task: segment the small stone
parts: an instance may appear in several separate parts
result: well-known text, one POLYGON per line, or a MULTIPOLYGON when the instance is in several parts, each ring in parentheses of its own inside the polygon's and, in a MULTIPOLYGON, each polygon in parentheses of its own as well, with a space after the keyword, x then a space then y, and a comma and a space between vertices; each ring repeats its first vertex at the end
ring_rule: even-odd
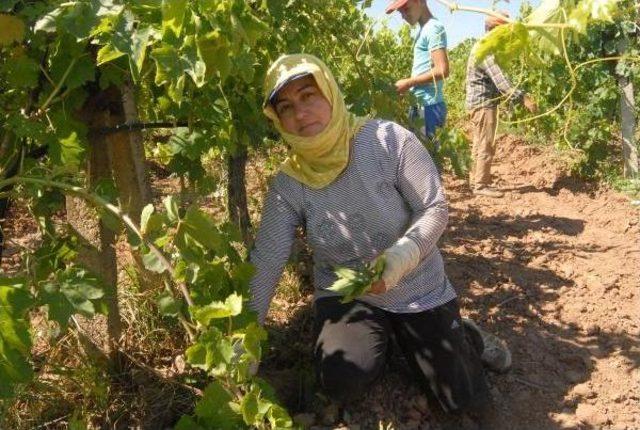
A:
POLYGON ((595 406, 588 404, 583 403, 577 406, 576 413, 576 417, 584 423, 599 426, 606 424, 609 420, 607 416, 599 411, 595 406))
POLYGON ((627 398, 626 396, 622 394, 617 394, 613 399, 614 402, 616 403, 620 403, 624 402, 627 398))
POLYGON ((593 391, 588 383, 577 384, 572 390, 572 393, 577 396, 583 398, 591 398, 596 397, 597 394, 593 391))
POLYGON ((293 421, 298 424, 304 427, 305 428, 311 427, 315 422, 315 414, 311 413, 300 413, 293 416, 293 421))

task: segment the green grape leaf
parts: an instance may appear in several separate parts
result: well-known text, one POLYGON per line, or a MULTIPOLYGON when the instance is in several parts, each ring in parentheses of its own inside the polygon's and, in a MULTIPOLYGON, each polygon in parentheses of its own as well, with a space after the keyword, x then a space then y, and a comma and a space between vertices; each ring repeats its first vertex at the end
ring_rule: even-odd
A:
POLYGON ((207 423, 209 427, 222 430, 234 430, 242 427, 241 417, 231 408, 233 397, 220 383, 214 381, 205 388, 203 395, 196 405, 195 410, 195 415, 207 423))
POLYGON ((214 222, 209 216, 194 206, 190 206, 187 211, 181 227, 183 227, 183 232, 188 233, 193 239, 207 248, 213 250, 221 250, 225 245, 224 239, 214 222))
POLYGON ((150 271, 156 273, 162 273, 167 270, 167 268, 162 261, 152 250, 142 255, 142 262, 145 268, 150 271))
POLYGON ((222 82, 229 76, 232 66, 230 55, 230 51, 231 47, 228 40, 222 34, 219 30, 215 30, 197 38, 197 44, 199 55, 206 67, 206 75, 209 76, 218 73, 222 82))
POLYGON ((261 342, 267 339, 267 332, 259 325, 255 323, 252 323, 247 326, 245 330, 245 334, 243 340, 243 346, 246 352, 249 353, 256 362, 259 362, 261 358, 261 342))
POLYGON ((259 390, 257 387, 253 386, 250 392, 245 395, 242 399, 240 405, 244 421, 248 425, 253 425, 259 418, 258 404, 259 398, 259 390))
POLYGON ((185 353, 187 361, 191 366, 202 369, 207 372, 217 373, 226 369, 228 364, 232 362, 234 355, 233 346, 229 338, 223 337, 221 332, 213 326, 200 335, 194 344, 187 349, 185 353))
POLYGON ((14 87, 18 89, 24 89, 33 88, 37 85, 40 72, 38 63, 29 57, 25 56, 19 56, 7 62, 2 67, 2 73, 7 83, 10 87, 14 87))
POLYGON ((91 275, 83 269, 72 267, 57 275, 54 282, 49 282, 44 284, 39 298, 42 305, 47 305, 48 309, 49 318, 59 323, 62 328, 67 326, 69 317, 75 313, 79 313, 86 316, 92 316, 96 313, 95 302, 104 296, 104 292, 97 278, 91 275))
POLYGON ((85 151, 78 137, 77 132, 73 131, 65 137, 61 137, 51 142, 49 148, 49 154, 53 162, 57 165, 62 167, 66 170, 77 170, 79 167, 85 151))
POLYGON ((27 312, 33 305, 33 300, 31 296, 25 288, 25 280, 20 278, 0 278, 0 338, 5 346, 15 349, 24 354, 28 354, 30 350, 31 344, 30 336, 28 330, 28 320, 25 319, 27 312))
POLYGON ((180 219, 179 212, 179 203, 178 198, 172 195, 163 198, 163 203, 165 207, 169 221, 174 223, 180 219))
MULTIPOLYGON (((19 352, 6 343, 2 336, 0 336, 0 378, 3 382, 0 386, 0 399, 9 399, 13 397, 15 393, 15 389, 18 384, 26 383, 33 377, 33 370, 27 358, 27 354, 19 352)), ((0 315, 0 324, 3 324, 1 313, 0 315)), ((29 333, 26 327, 24 333, 29 333)), ((3 294, 0 288, 0 295, 3 294)))
POLYGON ((619 0, 581 0, 571 12, 568 19, 568 23, 577 31, 581 33, 586 33, 586 30, 589 23, 595 21, 604 21, 613 22, 613 18, 617 11, 619 0))
POLYGON ((178 50, 173 45, 163 44, 162 45, 152 50, 150 54, 156 63, 156 67, 155 84, 159 86, 165 84, 170 83, 182 76, 183 70, 178 50))
POLYGON ((247 42, 250 46, 254 46, 261 36, 262 36, 269 30, 269 26, 248 11, 239 17, 239 22, 242 28, 241 34, 245 37, 247 42))
POLYGON ((0 12, 11 12, 16 4, 17 4, 18 0, 0 0, 0 12))
POLYGON ((0 13, 0 27, 2 30, 0 33, 0 46, 7 46, 16 43, 22 42, 25 32, 25 24, 21 19, 15 16, 0 13))
POLYGON ((198 52, 195 36, 185 37, 183 45, 180 50, 181 54, 181 58, 184 65, 185 71, 192 79, 195 85, 199 88, 205 84, 206 70, 206 64, 201 58, 198 52))
POLYGON ((247 50, 235 56, 234 59, 240 78, 247 83, 252 83, 254 78, 255 65, 257 60, 253 52, 247 50))
POLYGON ((99 83, 100 89, 104 90, 105 89, 112 85, 116 87, 122 86, 125 81, 126 73, 121 68, 117 67, 112 64, 105 64, 98 69, 100 70, 99 77, 99 83))
POLYGON ((195 319, 204 326, 208 326, 212 319, 216 319, 225 318, 238 315, 242 310, 242 297, 234 293, 226 298, 224 302, 216 301, 204 306, 191 308, 192 313, 195 319))
POLYGON ((272 428, 276 429, 280 429, 293 428, 293 421, 287 411, 282 407, 273 403, 267 415, 267 416, 272 428))
POLYGON ((175 299, 171 293, 165 290, 157 299, 157 304, 161 315, 166 316, 176 316, 180 313, 181 302, 175 299))
POLYGON ((103 46, 98 50, 97 57, 96 61, 97 65, 101 65, 121 57, 125 55, 125 53, 120 51, 111 44, 108 44, 103 46))
POLYGON ((149 221, 155 210, 153 204, 149 203, 143 209, 141 213, 140 220, 140 230, 143 235, 148 231, 148 227, 149 221))
POLYGON ((133 75, 137 80, 143 67, 146 56, 147 48, 152 31, 148 26, 143 28, 138 28, 132 36, 130 47, 131 48, 129 53, 131 68, 133 75))
POLYGON ((231 277, 234 283, 241 292, 247 289, 253 276, 255 272, 255 268, 252 263, 246 262, 242 262, 234 266, 232 270, 231 277))
POLYGON ((0 399, 7 399, 13 397, 17 384, 27 383, 34 374, 27 358, 31 349, 31 337, 29 333, 29 322, 27 313, 34 303, 32 297, 24 288, 24 280, 17 278, 0 278, 0 382, 0 399))
POLYGON ((172 32, 175 37, 179 37, 181 33, 184 19, 188 4, 187 0, 162 0, 162 26, 163 38, 168 31, 172 32))
POLYGON ((385 264, 383 256, 377 258, 372 262, 357 270, 344 267, 339 267, 335 269, 337 280, 327 289, 343 296, 342 303, 347 303, 362 295, 367 293, 371 287, 372 283, 381 279, 385 264))
POLYGON ((472 52, 477 62, 482 61, 490 55, 494 55, 496 61, 500 66, 504 67, 520 55, 527 54, 529 33, 525 25, 519 22, 501 25, 496 27, 477 43, 472 52))

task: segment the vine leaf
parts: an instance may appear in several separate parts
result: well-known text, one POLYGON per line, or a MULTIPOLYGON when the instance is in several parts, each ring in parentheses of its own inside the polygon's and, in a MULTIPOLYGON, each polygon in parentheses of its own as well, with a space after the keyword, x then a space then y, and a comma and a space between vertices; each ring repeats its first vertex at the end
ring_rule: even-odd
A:
POLYGON ((176 300, 170 292, 165 291, 157 298, 157 304, 161 315, 168 316, 176 316, 179 314, 181 305, 180 301, 176 300))
POLYGON ((227 369, 227 365, 232 362, 234 355, 234 350, 231 341, 226 337, 216 328, 212 327, 201 334, 195 343, 187 349, 185 355, 189 364, 192 366, 214 374, 219 374, 227 369))
POLYGON ((335 269, 337 280, 327 289, 338 294, 343 296, 342 303, 347 303, 368 292, 373 282, 380 280, 384 269, 385 263, 384 257, 382 256, 377 258, 372 262, 357 270, 345 267, 339 267, 335 269))
POLYGON ((73 314, 78 313, 89 317, 94 315, 96 311, 95 303, 105 295, 98 279, 83 269, 73 267, 59 273, 55 280, 44 284, 39 298, 42 304, 47 306, 49 318, 57 322, 61 328, 66 328, 68 324, 68 320, 73 314))
POLYGON ((232 407, 233 403, 231 394, 218 382, 211 382, 204 391, 203 396, 195 407, 196 416, 206 422, 209 428, 214 428, 222 430, 231 430, 243 427, 242 423, 232 407))
POLYGON ((187 0, 162 0, 162 27, 163 37, 170 31, 175 37, 179 37, 181 32, 187 7, 187 0))
POLYGON ((243 346, 246 352, 250 354, 255 361, 259 361, 261 357, 261 342, 267 339, 267 333, 262 327, 255 323, 250 323, 245 330, 245 335, 243 339, 243 346))
POLYGON ((32 370, 27 358, 31 348, 31 341, 27 313, 34 303, 31 296, 24 288, 24 280, 13 278, 0 278, 0 382, 0 399, 13 397, 16 384, 28 382, 32 376, 32 370))
POLYGON ((77 170, 79 167, 83 157, 84 149, 81 145, 76 131, 72 131, 68 136, 60 138, 52 142, 50 146, 50 155, 53 162, 59 166, 63 166, 67 170, 77 170))
POLYGON ((155 273, 163 273, 167 268, 158 256, 152 251, 148 251, 148 252, 142 255, 142 260, 143 264, 146 269, 155 273))
POLYGON ((242 296, 234 293, 228 296, 224 302, 219 301, 215 301, 205 306, 195 307, 191 310, 195 319, 204 326, 208 326, 212 319, 216 319, 225 318, 238 315, 242 310, 242 296))

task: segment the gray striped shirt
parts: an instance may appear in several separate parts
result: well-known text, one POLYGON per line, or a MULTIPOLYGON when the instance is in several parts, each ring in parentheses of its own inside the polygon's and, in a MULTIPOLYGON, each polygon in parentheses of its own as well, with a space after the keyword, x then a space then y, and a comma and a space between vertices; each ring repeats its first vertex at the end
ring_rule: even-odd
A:
POLYGON ((436 244, 448 221, 448 213, 443 189, 435 166, 428 152, 412 133, 395 123, 381 120, 372 120, 367 122, 352 141, 351 157, 347 169, 332 183, 323 189, 312 189, 281 172, 273 179, 264 204, 261 223, 251 256, 256 272, 251 282, 252 299, 251 307, 258 312, 259 321, 263 323, 277 284, 290 254, 297 226, 305 228, 308 243, 313 252, 315 298, 336 295, 327 289, 336 279, 333 269, 337 266, 356 267, 375 258, 404 235, 416 242, 421 251, 421 263, 395 287, 380 295, 364 295, 360 300, 388 311, 398 313, 413 313, 434 308, 453 299, 457 295, 445 275, 443 261, 436 244))

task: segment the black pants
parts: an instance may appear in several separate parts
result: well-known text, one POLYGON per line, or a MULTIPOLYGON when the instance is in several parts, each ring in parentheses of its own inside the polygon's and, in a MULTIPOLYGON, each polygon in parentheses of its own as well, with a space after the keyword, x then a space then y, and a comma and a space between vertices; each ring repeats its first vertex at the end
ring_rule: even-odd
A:
POLYGON ((456 299, 434 309, 418 313, 391 313, 357 301, 342 305, 337 297, 318 299, 315 304, 315 332, 317 336, 315 348, 315 360, 317 380, 323 390, 335 401, 344 402, 361 397, 370 385, 380 374, 384 368, 392 332, 418 379, 436 395, 445 411, 454 412, 482 408, 489 399, 488 388, 478 352, 465 335, 456 299))

